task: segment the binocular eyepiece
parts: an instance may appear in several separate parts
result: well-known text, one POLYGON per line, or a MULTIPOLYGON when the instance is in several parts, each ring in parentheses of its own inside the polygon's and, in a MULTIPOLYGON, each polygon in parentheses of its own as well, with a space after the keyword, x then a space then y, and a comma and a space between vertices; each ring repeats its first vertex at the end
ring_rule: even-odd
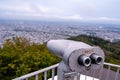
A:
POLYGON ((78 57, 78 61, 79 65, 82 65, 87 67, 91 65, 91 59, 88 57, 84 55, 82 55, 78 57))
POLYGON ((103 60, 101 56, 97 55, 94 53, 89 56, 91 57, 88 57, 84 55, 82 55, 78 57, 78 61, 79 65, 81 65, 87 67, 91 65, 92 64, 99 64, 97 65, 101 64, 102 60, 103 60))
POLYGON ((92 53, 90 57, 91 59, 93 64, 101 64, 102 60, 103 61, 102 57, 97 55, 94 53, 93 54, 92 53))

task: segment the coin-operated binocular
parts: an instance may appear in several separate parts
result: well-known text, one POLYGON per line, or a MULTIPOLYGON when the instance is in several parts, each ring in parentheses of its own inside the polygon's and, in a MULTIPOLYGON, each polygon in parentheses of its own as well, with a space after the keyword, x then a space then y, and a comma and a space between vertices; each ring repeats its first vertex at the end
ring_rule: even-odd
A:
MULTIPOLYGON (((66 73, 73 72, 81 73, 79 72, 86 70, 98 69, 103 65, 105 57, 104 59, 104 53, 102 49, 98 47, 91 46, 85 43, 76 41, 68 40, 50 40, 49 42, 48 40, 47 47, 49 51, 50 51, 57 56, 61 58, 62 58, 62 60, 60 64, 59 63, 58 74, 58 80, 64 80, 65 75, 64 77, 65 72, 66 73)), ((67 79, 70 80, 75 80, 71 78, 72 79, 67 79)))

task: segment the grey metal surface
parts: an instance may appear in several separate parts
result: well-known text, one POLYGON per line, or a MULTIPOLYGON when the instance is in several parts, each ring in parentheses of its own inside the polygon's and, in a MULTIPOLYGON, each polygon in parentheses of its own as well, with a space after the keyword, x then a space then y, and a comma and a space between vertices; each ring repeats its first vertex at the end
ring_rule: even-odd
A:
MULTIPOLYGON (((68 40, 50 40, 49 42, 48 40, 47 46, 48 50, 52 52, 53 54, 57 55, 57 56, 62 58, 62 60, 69 69, 70 67, 69 71, 70 70, 69 72, 73 71, 78 72, 80 72, 86 70, 86 66, 88 70, 88 66, 90 70, 91 69, 96 69, 100 68, 103 64, 104 60, 104 53, 102 49, 98 47, 91 46, 85 43, 76 41, 68 40), (89 64, 85 63, 86 58, 91 58, 89 57, 93 54, 94 54, 100 57, 101 57, 102 60, 101 61, 99 65, 97 64, 91 63, 91 59, 89 60, 89 64), (83 55, 85 56, 82 61, 83 61, 84 65, 79 64, 78 60, 80 56, 81 56, 83 55)), ((63 67, 65 67, 64 65, 63 67)), ((64 70, 63 72, 65 72, 64 70)))

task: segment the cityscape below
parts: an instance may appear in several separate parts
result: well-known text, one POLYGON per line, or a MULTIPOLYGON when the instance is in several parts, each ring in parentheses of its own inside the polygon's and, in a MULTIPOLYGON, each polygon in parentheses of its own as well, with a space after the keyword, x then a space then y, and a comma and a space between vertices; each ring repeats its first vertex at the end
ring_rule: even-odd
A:
POLYGON ((19 36, 24 37, 28 39, 33 43, 38 43, 43 44, 41 43, 46 42, 51 39, 66 39, 72 36, 84 35, 88 35, 98 37, 111 42, 116 42, 120 41, 120 25, 107 24, 87 23, 70 22, 49 22, 45 21, 47 22, 41 21, 17 21, 1 20, 0 23, 0 45, 2 45, 5 41, 6 39, 10 39, 14 37, 19 36))

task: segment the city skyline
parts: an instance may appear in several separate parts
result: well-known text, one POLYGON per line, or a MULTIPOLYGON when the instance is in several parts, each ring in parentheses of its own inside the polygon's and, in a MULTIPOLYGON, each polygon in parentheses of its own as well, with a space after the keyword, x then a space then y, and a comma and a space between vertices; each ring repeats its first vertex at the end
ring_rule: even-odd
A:
POLYGON ((0 38, 0 46, 8 39, 10 39, 17 36, 24 37, 28 39, 33 43, 41 43, 46 42, 52 39, 66 39, 74 36, 83 35, 93 36, 101 38, 105 40, 107 40, 111 42, 116 42, 120 41, 120 29, 119 25, 101 24, 94 24, 78 23, 68 23, 62 22, 64 23, 60 22, 61 23, 53 22, 43 22, 27 21, 22 21, 24 22, 20 21, 21 22, 17 21, 0 21, 0 33, 1 31, 0 38))
POLYGON ((82 21, 99 22, 120 23, 120 9, 119 11, 120 4, 119 6, 120 1, 118 0, 90 0, 89 2, 86 0, 58 0, 49 0, 51 1, 45 0, 35 0, 37 1, 31 0, 1 0, 0 3, 0 19, 16 19, 37 20, 46 20, 51 21, 51 20, 74 21, 82 21))

